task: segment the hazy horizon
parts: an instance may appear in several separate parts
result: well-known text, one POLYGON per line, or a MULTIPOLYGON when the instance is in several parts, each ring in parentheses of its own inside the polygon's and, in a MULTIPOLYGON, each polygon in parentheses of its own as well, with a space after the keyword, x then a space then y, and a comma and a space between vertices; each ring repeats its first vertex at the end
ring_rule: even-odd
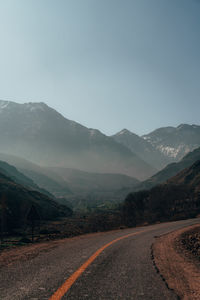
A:
POLYGON ((83 1, 77 0, 60 1, 48 0, 39 1, 29 0, 10 0, 4 1, 0 0, 0 13, 1 21, 0 36, 2 46, 0 50, 0 99, 22 103, 27 102, 44 102, 55 109, 68 119, 75 121, 87 127, 98 129, 107 135, 111 135, 125 128, 139 135, 146 134, 160 127, 177 126, 182 123, 193 124, 199 124, 199 116, 200 102, 198 98, 200 93, 199 75, 200 65, 200 43, 199 39, 200 19, 200 2, 196 0, 170 0, 166 1, 158 0, 140 0, 128 1, 115 0, 105 1, 87 0, 83 1))

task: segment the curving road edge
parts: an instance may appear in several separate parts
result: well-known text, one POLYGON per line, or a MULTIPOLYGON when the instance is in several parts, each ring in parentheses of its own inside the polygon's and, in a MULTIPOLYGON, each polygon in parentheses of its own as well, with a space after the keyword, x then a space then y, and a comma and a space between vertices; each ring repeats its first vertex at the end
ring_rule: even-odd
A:
POLYGON ((189 257, 187 251, 184 251, 180 246, 180 236, 184 233, 188 231, 192 230, 200 226, 199 224, 190 226, 156 238, 156 240, 152 246, 152 255, 153 263, 157 272, 158 272, 168 288, 176 294, 178 299, 183 299, 200 300, 200 265, 197 265, 195 261, 189 257))

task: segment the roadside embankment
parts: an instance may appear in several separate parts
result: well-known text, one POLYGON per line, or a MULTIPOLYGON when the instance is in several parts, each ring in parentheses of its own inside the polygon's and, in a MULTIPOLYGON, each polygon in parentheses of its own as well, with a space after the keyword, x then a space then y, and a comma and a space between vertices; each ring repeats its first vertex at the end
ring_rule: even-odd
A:
POLYGON ((162 236, 157 238, 155 242, 152 247, 153 260, 157 270, 160 274, 163 279, 166 283, 169 289, 173 290, 177 295, 178 299, 193 300, 200 299, 200 225, 194 225, 162 236))

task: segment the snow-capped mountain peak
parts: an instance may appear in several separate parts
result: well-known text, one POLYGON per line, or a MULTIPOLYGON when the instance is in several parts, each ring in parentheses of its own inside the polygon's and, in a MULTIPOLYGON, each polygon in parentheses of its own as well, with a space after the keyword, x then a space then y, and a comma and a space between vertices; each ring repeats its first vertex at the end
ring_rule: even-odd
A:
POLYGON ((157 129, 149 134, 142 137, 148 142, 168 158, 169 160, 168 162, 181 160, 180 159, 184 156, 189 152, 200 146, 200 126, 196 125, 182 124, 176 127, 165 127, 157 129))

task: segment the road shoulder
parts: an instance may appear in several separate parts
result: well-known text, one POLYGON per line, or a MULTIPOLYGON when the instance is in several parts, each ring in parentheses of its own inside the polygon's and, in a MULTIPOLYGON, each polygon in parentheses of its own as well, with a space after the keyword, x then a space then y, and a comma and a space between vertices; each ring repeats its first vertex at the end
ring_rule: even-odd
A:
POLYGON ((192 255, 190 251, 185 248, 181 243, 182 236, 187 232, 195 230, 200 227, 200 225, 194 225, 162 236, 157 238, 155 242, 152 247, 152 255, 155 266, 158 271, 165 282, 169 289, 173 290, 177 295, 178 299, 191 300, 200 299, 200 263, 197 258, 192 255))

